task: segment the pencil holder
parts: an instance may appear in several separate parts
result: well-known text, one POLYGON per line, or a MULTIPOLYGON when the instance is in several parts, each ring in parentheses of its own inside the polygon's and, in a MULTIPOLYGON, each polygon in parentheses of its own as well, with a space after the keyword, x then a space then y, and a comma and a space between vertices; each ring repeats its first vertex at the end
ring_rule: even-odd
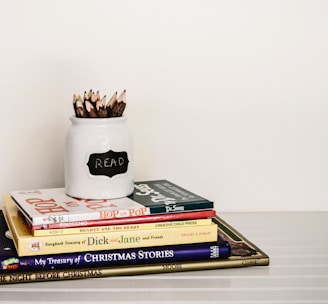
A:
POLYGON ((133 191, 134 187, 133 174, 133 162, 132 139, 129 129, 126 123, 127 116, 106 118, 79 118, 72 116, 70 119, 72 123, 66 135, 65 152, 65 190, 68 195, 79 198, 88 199, 111 199, 123 197, 130 195, 133 191))

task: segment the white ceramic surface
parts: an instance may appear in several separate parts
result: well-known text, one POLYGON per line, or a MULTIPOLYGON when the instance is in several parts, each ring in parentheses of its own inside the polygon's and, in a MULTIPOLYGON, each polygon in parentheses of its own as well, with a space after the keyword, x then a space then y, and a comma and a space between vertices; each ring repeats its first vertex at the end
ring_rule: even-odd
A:
POLYGON ((70 119, 72 124, 67 133, 65 147, 65 189, 67 194, 74 197, 78 197, 86 199, 112 199, 126 196, 132 193, 134 188, 133 175, 133 156, 132 139, 130 131, 126 123, 127 117, 103 118, 77 118, 73 116, 70 119))

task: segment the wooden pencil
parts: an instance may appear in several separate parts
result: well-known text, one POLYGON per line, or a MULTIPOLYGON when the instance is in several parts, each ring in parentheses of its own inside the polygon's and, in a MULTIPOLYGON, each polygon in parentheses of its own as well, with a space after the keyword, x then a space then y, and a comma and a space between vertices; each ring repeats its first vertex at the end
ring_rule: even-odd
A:
POLYGON ((90 101, 86 101, 85 104, 85 105, 88 115, 89 118, 94 118, 98 117, 97 112, 94 106, 92 105, 90 101))
POLYGON ((112 109, 112 108, 115 103, 117 103, 117 91, 116 91, 109 100, 106 106, 107 113, 107 117, 111 117, 112 109))
POLYGON ((86 109, 85 109, 83 100, 81 96, 80 95, 76 95, 78 96, 75 96, 74 108, 76 115, 76 117, 84 118, 88 117, 88 115, 86 109))
POLYGON ((98 117, 105 118, 107 118, 106 101, 106 94, 102 99, 98 99, 96 103, 96 108, 98 115, 98 117))
POLYGON ((119 96, 117 99, 117 101, 112 108, 112 111, 111 116, 114 117, 118 117, 122 116, 126 106, 126 101, 125 103, 126 97, 126 90, 123 90, 123 91, 119 96))

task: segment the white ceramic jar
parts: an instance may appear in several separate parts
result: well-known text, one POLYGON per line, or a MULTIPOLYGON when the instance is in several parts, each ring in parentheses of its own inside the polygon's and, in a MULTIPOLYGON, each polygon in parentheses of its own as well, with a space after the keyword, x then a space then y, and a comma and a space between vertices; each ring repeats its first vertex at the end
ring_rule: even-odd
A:
POLYGON ((127 116, 106 118, 79 118, 72 116, 70 119, 72 123, 66 135, 65 152, 65 188, 66 194, 75 197, 87 199, 111 199, 123 197, 130 195, 134 190, 132 137, 126 122, 127 116))

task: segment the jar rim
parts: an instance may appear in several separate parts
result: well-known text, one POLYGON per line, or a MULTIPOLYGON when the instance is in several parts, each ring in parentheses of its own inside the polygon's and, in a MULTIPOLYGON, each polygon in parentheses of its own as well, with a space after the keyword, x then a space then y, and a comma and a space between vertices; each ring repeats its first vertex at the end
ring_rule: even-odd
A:
POLYGON ((79 123, 91 124, 108 123, 112 122, 114 123, 122 121, 125 121, 127 118, 127 116, 123 114, 122 116, 118 117, 112 117, 100 118, 102 117, 94 118, 88 118, 76 117, 75 115, 71 115, 69 119, 74 123, 74 122, 79 123))

